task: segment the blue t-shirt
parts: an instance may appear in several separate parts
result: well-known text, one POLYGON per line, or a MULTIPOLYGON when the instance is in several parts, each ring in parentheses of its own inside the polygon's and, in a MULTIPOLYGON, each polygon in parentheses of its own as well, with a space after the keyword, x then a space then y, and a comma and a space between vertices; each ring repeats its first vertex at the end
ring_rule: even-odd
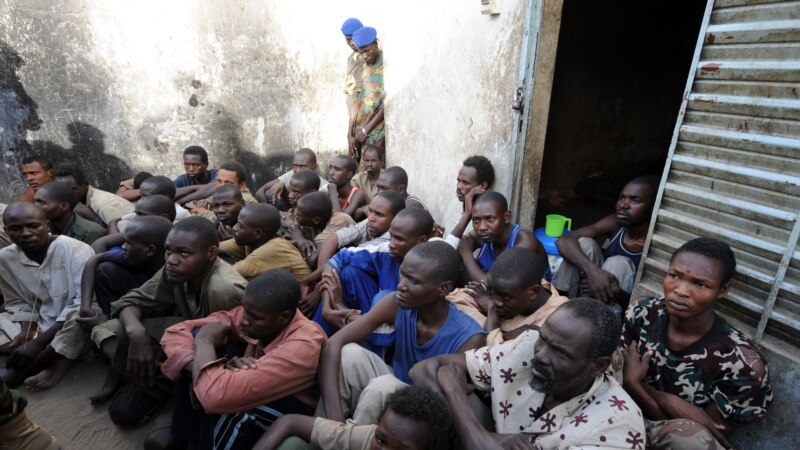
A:
POLYGON ((121 266, 130 272, 131 272, 134 277, 140 285, 151 278, 156 273, 145 270, 143 267, 131 264, 127 257, 126 250, 116 247, 100 254, 99 263, 110 262, 121 266))
POLYGON ((177 189, 178 188, 185 187, 193 185, 202 184, 206 184, 212 181, 216 180, 217 174, 218 169, 213 168, 208 170, 207 171, 207 181, 204 183, 200 183, 195 180, 191 178, 185 173, 181 175, 174 180, 173 181, 177 189))
MULTIPOLYGON (((497 257, 494 243, 483 243, 481 247, 480 251, 476 260, 479 265, 484 272, 489 272, 490 269, 497 257)), ((505 249, 513 248, 516 244, 519 236, 523 229, 523 228, 516 224, 511 224, 511 232, 505 249)))
POLYGON ((422 345, 417 345, 417 310, 398 307, 395 322, 396 335, 395 350, 392 366, 395 377, 407 383, 411 383, 408 372, 417 362, 440 355, 456 353, 466 341, 476 334, 485 334, 484 330, 471 318, 462 312, 452 303, 448 302, 449 311, 447 318, 437 333, 429 341, 422 345))

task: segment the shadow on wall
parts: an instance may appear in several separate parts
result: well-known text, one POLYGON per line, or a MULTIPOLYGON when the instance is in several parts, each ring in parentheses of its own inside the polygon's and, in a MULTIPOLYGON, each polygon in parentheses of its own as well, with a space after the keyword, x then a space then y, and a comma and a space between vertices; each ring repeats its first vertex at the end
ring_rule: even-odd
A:
POLYGON ((106 154, 104 142, 105 136, 102 131, 90 124, 78 121, 70 122, 66 128, 72 146, 67 149, 53 142, 40 140, 28 142, 26 132, 40 129, 42 122, 37 112, 38 105, 27 93, 16 72, 25 62, 14 49, 4 41, 0 41, 0 150, 2 154, 3 166, 0 170, 4 179, 11 181, 0 188, 0 200, 10 201, 26 187, 19 170, 19 164, 27 156, 40 155, 49 159, 55 164, 66 161, 76 162, 84 169, 92 184, 106 190, 115 191, 119 181, 130 176, 132 171, 126 162, 114 156, 106 154))

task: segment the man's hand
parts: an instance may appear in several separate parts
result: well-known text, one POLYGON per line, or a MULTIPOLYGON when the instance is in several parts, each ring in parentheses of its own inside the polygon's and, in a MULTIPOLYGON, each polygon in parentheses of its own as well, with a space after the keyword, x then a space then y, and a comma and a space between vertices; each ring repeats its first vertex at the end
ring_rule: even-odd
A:
POLYGON ((474 202, 478 197, 486 192, 484 188, 479 185, 472 188, 466 195, 464 199, 465 210, 463 211, 467 214, 471 215, 474 204, 474 202))
POLYGON ((495 440, 501 449, 506 450, 542 450, 542 447, 531 443, 529 438, 521 434, 510 435, 506 434, 494 434, 495 440))
POLYGON ((432 237, 442 238, 444 235, 444 228, 441 224, 435 223, 433 229, 431 236, 432 237))
POLYGON ((233 238, 233 236, 232 227, 230 226, 225 225, 220 222, 218 226, 218 233, 220 240, 220 241, 229 239, 233 238))
POLYGON ((471 281, 461 290, 475 299, 481 311, 486 313, 490 310, 492 303, 492 297, 489 291, 485 280, 479 281, 471 281))
POLYGON ((278 181, 271 186, 264 194, 264 196, 267 202, 274 205, 281 197, 284 190, 284 184, 278 181))
POLYGON ((321 300, 321 293, 319 289, 311 289, 302 297, 298 305, 299 309, 300 309, 302 314, 309 318, 311 318, 315 312, 321 300))
POLYGON ((614 298, 614 285, 619 283, 614 275, 599 268, 595 268, 586 273, 589 284, 589 289, 594 293, 595 297, 605 303, 609 303, 614 298))
POLYGON ((437 375, 437 381, 442 390, 451 389, 457 387, 466 395, 472 393, 474 386, 467 382, 466 372, 463 367, 450 363, 438 367, 437 375))
POLYGON ((280 212, 281 221, 281 225, 284 229, 288 230, 289 229, 295 224, 294 219, 294 217, 288 212, 282 212, 284 211, 280 212))
POLYGON ((225 365, 226 369, 234 372, 238 372, 240 370, 244 370, 255 369, 257 361, 255 358, 245 356, 243 357, 234 357, 227 361, 225 365))
POLYGON ((503 338, 506 341, 512 340, 517 338, 521 334, 527 331, 532 330, 537 330, 540 328, 531 324, 527 324, 519 327, 513 330, 506 332, 502 332, 503 338))
POLYGON ((356 146, 356 142, 354 137, 352 134, 348 133, 347 137, 348 145, 348 155, 351 157, 355 157, 356 146))
POLYGON ((21 332, 8 344, 9 348, 16 348, 21 346, 32 340, 36 337, 38 330, 38 325, 34 324, 26 325, 28 324, 23 324, 21 332))
POLYGON ((195 337, 195 341, 198 343, 209 343, 215 347, 219 347, 226 344, 232 334, 232 330, 230 326, 224 325, 218 322, 210 322, 203 325, 195 337))
POLYGON ((129 342, 127 362, 127 371, 130 377, 138 381, 143 384, 152 385, 155 383, 155 378, 157 371, 155 359, 156 349, 154 340, 144 331, 129 334, 129 342))
POLYGON ((624 356, 625 358, 623 372, 623 380, 625 385, 630 385, 641 382, 645 377, 649 368, 649 365, 653 352, 649 351, 640 357, 638 351, 636 343, 635 341, 629 344, 624 350, 624 356))
POLYGON ((91 221, 95 221, 97 216, 89 207, 84 204, 78 203, 73 209, 74 213, 86 219, 91 221))

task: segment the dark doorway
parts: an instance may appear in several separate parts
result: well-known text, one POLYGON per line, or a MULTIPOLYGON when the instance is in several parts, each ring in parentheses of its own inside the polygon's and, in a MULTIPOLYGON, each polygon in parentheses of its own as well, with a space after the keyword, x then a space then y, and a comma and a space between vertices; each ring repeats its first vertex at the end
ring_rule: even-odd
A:
POLYGON ((537 206, 536 227, 543 226, 546 214, 557 213, 573 218, 573 229, 589 224, 611 212, 617 195, 627 181, 637 175, 662 173, 690 68, 706 4, 705 0, 674 2, 637 2, 631 1, 565 0, 563 9, 542 167, 539 202, 537 206))

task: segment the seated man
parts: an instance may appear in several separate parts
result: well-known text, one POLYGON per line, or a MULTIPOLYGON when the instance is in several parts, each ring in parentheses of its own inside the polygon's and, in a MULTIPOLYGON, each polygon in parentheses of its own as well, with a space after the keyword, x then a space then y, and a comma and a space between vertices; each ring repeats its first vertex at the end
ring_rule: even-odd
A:
POLYGON ((213 182, 216 178, 218 170, 214 168, 208 169, 209 164, 208 155, 205 149, 200 146, 193 145, 186 148, 183 153, 183 161, 185 173, 177 177, 173 182, 176 188, 180 188, 188 186, 203 185, 213 182))
POLYGON ((125 199, 134 203, 142 197, 139 191, 142 181, 153 176, 151 173, 143 171, 138 173, 132 178, 121 181, 115 194, 125 199))
POLYGON ((527 329, 538 329, 555 309, 569 299, 560 295, 545 282, 547 288, 541 284, 547 265, 539 256, 527 249, 517 247, 508 249, 501 254, 492 266, 485 282, 455 291, 446 297, 461 310, 481 324, 488 333, 486 346, 494 346, 513 339, 527 329))
POLYGON ((228 161, 220 165, 215 180, 203 185, 192 185, 176 189, 176 201, 190 210, 192 214, 202 214, 210 211, 211 195, 220 187, 224 185, 232 185, 239 188, 244 199, 247 204, 257 203, 257 201, 251 194, 246 184, 247 178, 247 173, 244 167, 239 163, 235 161, 228 161))
POLYGON ((0 251, 0 289, 4 298, 4 312, 0 313, 0 354, 10 355, 5 366, 11 370, 2 377, 12 389, 45 368, 38 361, 38 357, 53 340, 70 313, 77 311, 80 301, 80 280, 85 263, 93 254, 90 245, 65 236, 48 236, 45 214, 39 206, 26 202, 10 204, 3 213, 4 226, 13 244, 0 251))
MULTIPOLYGON (((111 311, 111 304, 133 289, 138 288, 157 273, 164 265, 165 241, 173 222, 157 215, 136 217, 121 234, 124 240, 123 248, 114 248, 93 256, 86 262, 81 283, 81 303, 78 318, 74 320, 89 333, 94 326, 105 323, 111 311)), ((125 380, 110 369, 101 391, 89 398, 93 404, 107 400, 125 380)), ((67 323, 60 333, 66 333, 71 323, 67 323)), ((143 200, 137 203, 137 209, 144 203, 149 200, 143 200)), ((147 199, 152 199, 164 196, 151 196, 147 199)), ((68 358, 75 355, 63 355, 68 358)))
POLYGON ((314 318, 329 333, 364 314, 370 310, 379 292, 396 290, 400 279, 400 267, 404 258, 413 247, 428 240, 431 236, 434 224, 429 212, 419 209, 413 208, 400 211, 392 220, 389 231, 391 236, 389 242, 381 245, 354 249, 344 249, 336 253, 323 267, 323 278, 326 274, 330 277, 335 271, 341 291, 341 301, 335 302, 323 294, 321 303, 314 318))
POLYGON ((202 215, 217 225, 218 235, 221 240, 232 239, 232 228, 237 222, 239 214, 246 203, 239 188, 231 185, 225 185, 219 187, 212 196, 211 207, 214 215, 204 214, 202 215))
POLYGON ((253 448, 253 450, 273 450, 277 448, 283 449, 304 450, 319 449, 326 450, 349 450, 378 449, 384 447, 395 449, 417 449, 446 450, 452 448, 452 438, 453 428, 452 419, 448 406, 440 396, 426 388, 407 386, 389 395, 376 425, 360 425, 336 422, 325 419, 292 414, 284 416, 274 422, 253 448), (285 443, 278 447, 281 442, 285 443))
MULTIPOLYGON (((396 214, 406 207, 401 196, 395 192, 386 191, 380 193, 370 202, 368 218, 355 225, 339 230, 333 235, 329 236, 319 248, 316 270, 302 281, 301 285, 307 290, 312 289, 321 279, 325 264, 341 248, 354 245, 360 248, 373 247, 389 242, 390 238, 389 227, 396 214)), ((313 289, 312 297, 306 296, 301 301, 301 309, 304 314, 312 314, 321 300, 319 289, 313 289)))
MULTIPOLYGON (((437 355, 456 353, 482 347, 485 343, 485 335, 481 327, 444 298, 451 291, 459 269, 457 252, 444 242, 438 241, 419 244, 409 251, 400 268, 401 278, 396 291, 385 296, 362 318, 347 325, 331 337, 323 350, 320 362, 320 384, 325 418, 341 422, 351 415, 356 424, 377 424, 384 396, 411 382, 408 372, 414 364, 437 355), (385 323, 394 324, 396 331, 395 349, 391 366, 387 365, 379 356, 357 344, 385 323)), ((339 295, 334 274, 323 282, 327 294, 335 298, 339 295)), ((416 208, 403 211, 418 211, 416 208)))
POLYGON ((167 237, 165 245, 165 266, 140 287, 132 290, 111 305, 112 320, 92 328, 92 339, 111 360, 113 368, 122 376, 128 375, 133 379, 114 394, 108 410, 112 421, 119 425, 131 425, 143 422, 168 399, 169 384, 156 379, 157 356, 160 350, 158 343, 166 328, 180 321, 205 317, 212 312, 231 309, 240 304, 242 294, 247 283, 231 266, 217 257, 219 241, 214 227, 206 218, 190 217, 175 224, 167 237))
MULTIPOLYGON (((141 182, 138 192, 140 199, 150 196, 157 195, 162 195, 174 202, 176 191, 173 181, 164 176, 152 176, 141 182)), ((119 232, 124 230, 128 223, 136 217, 135 212, 126 214, 118 221, 113 221, 109 225, 109 234, 119 232)), ((191 215, 187 209, 183 208, 179 203, 174 203, 175 213, 175 222, 191 215)))
POLYGON ((351 184, 364 192, 367 198, 367 202, 371 201, 379 191, 377 184, 379 177, 383 171, 384 159, 382 150, 372 145, 365 145, 362 150, 362 161, 365 171, 356 173, 351 180, 351 184))
POLYGON ((592 296, 607 303, 617 303, 626 308, 647 235, 651 216, 660 179, 653 176, 636 177, 628 183, 620 194, 616 204, 616 213, 605 217, 592 225, 580 228, 571 233, 566 234, 555 242, 563 261, 561 266, 554 274, 552 281, 554 287, 569 297, 580 295, 592 296), (611 243, 602 251, 594 239, 604 236, 611 237, 611 243))
MULTIPOLYGON (((100 255, 94 255, 86 262, 81 279, 81 299, 79 315, 72 311, 67 315, 63 326, 30 366, 29 373, 39 373, 26 379, 25 384, 28 389, 36 391, 48 389, 58 383, 75 361, 86 354, 92 347, 88 331, 81 326, 86 322, 82 317, 94 317, 91 323, 96 324, 104 322, 106 317, 100 308, 93 308, 92 299, 94 274, 95 262, 100 255)), ((161 217, 139 218, 140 237, 136 237, 137 230, 125 241, 131 245, 127 248, 133 256, 132 261, 143 260, 151 253, 158 253, 162 257, 160 264, 163 264, 163 244, 172 224, 161 217), (161 240, 153 245, 141 245, 137 241, 161 240)), ((125 277, 118 277, 114 282, 125 283, 125 277)), ((129 282, 128 286, 132 288, 139 286, 129 282)), ((119 290, 121 286, 111 288, 119 290)))
POLYGON ((464 234, 458 246, 458 250, 469 278, 474 281, 483 281, 498 255, 507 249, 517 247, 524 248, 534 251, 539 257, 542 263, 546 265, 546 256, 544 248, 535 236, 518 225, 511 222, 512 212, 508 210, 508 205, 504 196, 496 192, 487 192, 476 199, 472 211, 472 222, 473 230, 464 234), (479 249, 477 257, 472 254, 479 249))
POLYGON ((212 448, 250 449, 266 428, 284 414, 312 414, 319 397, 315 390, 319 355, 326 338, 319 326, 305 318, 297 309, 300 293, 299 283, 289 272, 275 268, 255 277, 245 290, 241 305, 229 311, 219 311, 203 319, 183 321, 167 329, 161 342, 167 358, 161 366, 162 372, 170 379, 177 382, 174 409, 170 430, 159 430, 148 437, 145 448, 184 448, 187 442, 200 443, 200 448, 212 448), (198 401, 203 410, 193 410, 191 396, 198 401), (218 349, 224 346, 228 353, 218 354, 218 349))
POLYGON ((763 418, 772 399, 767 363, 754 344, 741 332, 715 313, 714 304, 729 292, 736 264, 735 257, 728 245, 716 239, 698 238, 685 243, 673 254, 663 282, 664 297, 643 299, 627 310, 622 342, 625 355, 623 378, 625 388, 642 408, 647 419, 647 448, 661 449, 674 448, 690 449, 711 448, 716 437, 718 447, 733 448, 725 436, 734 429, 763 418))
POLYGON ((305 195, 319 190, 319 176, 314 172, 307 170, 302 170, 292 175, 288 185, 288 189, 283 191, 286 193, 286 202, 289 206, 287 211, 281 211, 281 225, 284 229, 288 229, 295 223, 294 218, 298 200, 305 195))
POLYGON ((303 196, 297 203, 295 214, 295 223, 283 236, 299 249, 310 267, 316 267, 318 248, 331 235, 339 230, 355 224, 351 216, 342 212, 333 212, 332 204, 326 193, 314 192, 303 196))
POLYGON ((444 236, 453 236, 457 239, 461 239, 472 219, 472 210, 473 202, 477 197, 486 192, 491 188, 495 179, 494 167, 489 160, 482 156, 476 155, 465 159, 457 177, 456 195, 458 199, 454 199, 447 205, 442 224, 444 236))
POLYGON ((280 205, 276 205, 283 196, 283 192, 289 185, 290 180, 293 175, 303 171, 310 171, 318 176, 320 184, 317 190, 327 192, 327 181, 316 173, 318 169, 316 154, 310 149, 306 148, 302 148, 293 155, 292 169, 273 180, 266 183, 255 193, 259 201, 270 203, 277 207, 280 205))
POLYGON ((27 405, 27 400, 16 391, 12 390, 0 378, 0 442, 4 448, 19 450, 58 450, 62 448, 52 435, 31 421, 24 410, 27 405))
POLYGON ((607 449, 644 448, 645 428, 640 410, 618 382, 606 373, 621 332, 620 320, 610 308, 589 297, 568 300, 549 316, 539 331, 529 330, 507 343, 457 354, 440 356, 422 362, 413 368, 410 375, 416 384, 429 387, 443 393, 454 415, 458 438, 464 448, 487 449, 516 448, 569 449, 596 447, 607 449), (491 413, 494 420, 496 432, 491 432, 481 425, 468 399, 467 392, 473 389, 490 396, 491 413))
POLYGON ((297 248, 277 234, 280 227, 280 212, 272 205, 259 203, 245 206, 238 215, 237 221, 232 230, 233 238, 220 243, 219 251, 221 256, 226 256, 237 260, 233 266, 243 277, 250 279, 268 270, 280 268, 288 271, 300 281, 310 274, 310 269, 297 248))
POLYGON ((406 207, 416 207, 428 210, 419 197, 408 193, 408 176, 406 171, 400 166, 392 166, 382 172, 376 184, 379 191, 393 191, 399 193, 404 199, 406 203, 406 207))
POLYGON ((75 213, 88 220, 105 225, 109 224, 112 220, 117 219, 134 210, 134 204, 114 194, 95 188, 89 184, 89 181, 85 174, 77 165, 70 163, 63 163, 56 167, 55 174, 55 180, 68 184, 75 192, 80 204, 73 209, 75 213))
POLYGON ((38 156, 28 156, 22 160, 20 168, 25 182, 30 186, 17 197, 17 202, 33 202, 35 194, 39 188, 52 181, 54 175, 52 162, 44 157, 38 156))
POLYGON ((359 217, 356 213, 358 209, 368 203, 367 196, 361 189, 351 184, 351 180, 356 173, 358 168, 358 163, 351 157, 344 155, 338 155, 329 163, 328 170, 328 192, 335 212, 344 212, 355 219, 360 220, 365 217, 359 217))
MULTIPOLYGON (((149 195, 139 200, 135 205, 133 218, 139 217, 152 216, 162 217, 174 223, 176 218, 174 204, 170 199, 163 195, 149 195)), ((102 253, 114 247, 121 246, 125 241, 124 235, 120 232, 116 231, 95 241, 92 246, 96 253, 102 253)), ((130 222, 113 221, 109 227, 110 232, 117 228, 117 225, 124 223, 126 228, 130 222)))
POLYGON ((49 224, 49 230, 52 235, 64 235, 78 240, 90 245, 95 241, 107 234, 106 229, 94 222, 89 221, 75 214, 73 210, 78 203, 77 197, 71 187, 64 183, 54 181, 46 184, 38 189, 34 198, 34 202, 41 207, 49 224))

